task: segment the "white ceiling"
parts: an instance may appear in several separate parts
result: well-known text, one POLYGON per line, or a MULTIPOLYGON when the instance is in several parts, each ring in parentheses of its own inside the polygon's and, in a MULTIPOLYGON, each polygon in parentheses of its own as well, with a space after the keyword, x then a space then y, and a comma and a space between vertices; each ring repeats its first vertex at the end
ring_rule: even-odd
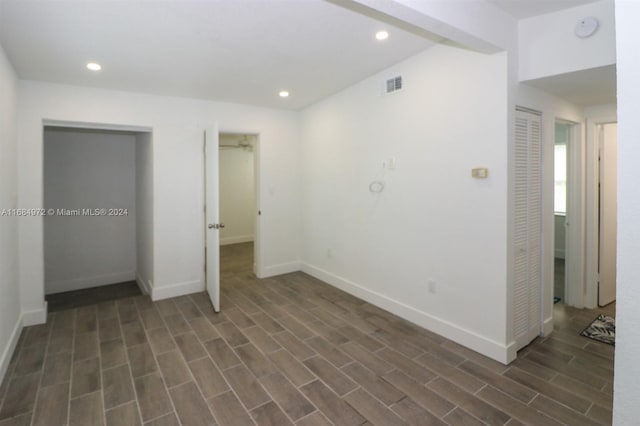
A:
MULTIPOLYGON (((233 102, 288 109, 299 109, 328 96, 402 60, 432 46, 441 39, 390 20, 381 21, 341 6, 334 0, 0 0, 0 41, 22 79, 233 102), (380 29, 389 30, 390 38, 383 42, 376 41, 373 34, 380 29), (103 70, 97 73, 88 71, 85 66, 91 60, 102 64, 103 70), (281 99, 277 95, 282 88, 292 93, 288 99, 281 99)), ((528 83, 579 103, 615 97, 615 70, 597 70, 578 75, 560 76, 528 83)), ((586 4, 596 0, 489 0, 518 19, 586 4)))
POLYGON ((131 91, 209 99, 297 110, 432 46, 435 42, 322 0, 179 0, 157 1, 129 0, 0 0, 0 40, 20 78, 131 91), (89 60, 102 63, 103 70, 94 74, 84 67, 89 60), (391 32, 388 40, 378 43, 373 36, 382 28, 391 32), (277 95, 282 88, 292 93, 288 99, 281 99, 277 95))
POLYGON ((586 106, 598 105, 612 103, 616 103, 616 65, 608 66, 585 70, 532 80, 524 83, 538 88, 579 105, 586 106))
POLYGON ((521 19, 541 15, 575 7, 594 2, 600 0, 487 0, 492 3, 493 3, 517 19, 521 19))

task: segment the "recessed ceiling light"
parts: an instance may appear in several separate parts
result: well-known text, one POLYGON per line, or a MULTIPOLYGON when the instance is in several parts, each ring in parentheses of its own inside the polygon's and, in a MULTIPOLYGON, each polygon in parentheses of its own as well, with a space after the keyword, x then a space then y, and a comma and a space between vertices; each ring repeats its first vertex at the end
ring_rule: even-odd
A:
POLYGON ((389 37, 389 33, 386 31, 378 31, 375 36, 377 40, 384 40, 388 38, 389 37))
POLYGON ((93 62, 89 62, 86 66, 89 70, 96 71, 102 70, 101 69, 101 65, 97 63, 93 62))
POLYGON ((279 92, 279 96, 283 98, 287 98, 289 96, 289 92, 284 90, 279 92))

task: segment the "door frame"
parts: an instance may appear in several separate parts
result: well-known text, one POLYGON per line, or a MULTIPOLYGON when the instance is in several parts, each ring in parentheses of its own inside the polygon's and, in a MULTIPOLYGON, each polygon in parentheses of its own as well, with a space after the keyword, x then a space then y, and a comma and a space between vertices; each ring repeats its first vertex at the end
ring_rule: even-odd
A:
MULTIPOLYGON (((264 269, 263 230, 261 224, 261 215, 257 213, 261 211, 261 195, 262 191, 261 180, 261 163, 262 154, 261 131, 254 129, 231 128, 218 125, 217 130, 219 139, 220 134, 245 135, 255 136, 256 141, 253 153, 254 155, 254 190, 255 204, 254 227, 254 262, 253 271, 257 278, 265 278, 265 273, 264 269)), ((206 234, 207 230, 206 205, 206 192, 204 192, 203 206, 203 234, 205 239, 203 242, 203 267, 204 273, 203 278, 204 286, 206 289, 206 234)), ((203 167, 206 160, 206 155, 203 150, 203 167)), ((203 168, 203 182, 207 179, 203 168)))
POLYGON ((264 278, 263 266, 262 244, 262 235, 260 223, 261 209, 260 196, 261 192, 260 181, 260 168, 261 149, 262 145, 260 141, 260 133, 253 131, 227 131, 222 128, 218 129, 218 138, 221 134, 232 135, 245 135, 255 137, 255 144, 253 152, 254 192, 254 234, 253 267, 253 271, 257 278, 264 278))
POLYGON ((574 121, 556 117, 554 124, 561 123, 569 125, 569 139, 567 145, 567 192, 565 224, 565 303, 578 308, 584 307, 584 265, 585 261, 584 248, 584 226, 585 220, 584 197, 584 153, 582 125, 574 121))

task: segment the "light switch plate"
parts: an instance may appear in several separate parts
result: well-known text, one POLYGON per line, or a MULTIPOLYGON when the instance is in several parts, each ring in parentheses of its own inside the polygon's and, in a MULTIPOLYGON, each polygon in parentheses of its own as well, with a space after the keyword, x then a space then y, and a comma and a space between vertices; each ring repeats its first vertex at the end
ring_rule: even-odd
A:
POLYGON ((475 178, 487 178, 488 176, 488 169, 486 168, 476 168, 472 169, 472 177, 475 178))

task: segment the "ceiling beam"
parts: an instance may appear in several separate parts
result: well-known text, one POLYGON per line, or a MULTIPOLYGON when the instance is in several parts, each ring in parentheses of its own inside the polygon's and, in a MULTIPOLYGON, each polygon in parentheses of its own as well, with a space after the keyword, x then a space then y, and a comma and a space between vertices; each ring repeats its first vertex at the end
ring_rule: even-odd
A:
POLYGON ((371 17, 423 36, 433 40, 440 41, 447 39, 473 50, 490 54, 509 49, 517 39, 517 21, 506 13, 492 4, 483 0, 456 1, 452 0, 431 0, 427 1, 405 0, 326 0, 332 3, 371 17))

